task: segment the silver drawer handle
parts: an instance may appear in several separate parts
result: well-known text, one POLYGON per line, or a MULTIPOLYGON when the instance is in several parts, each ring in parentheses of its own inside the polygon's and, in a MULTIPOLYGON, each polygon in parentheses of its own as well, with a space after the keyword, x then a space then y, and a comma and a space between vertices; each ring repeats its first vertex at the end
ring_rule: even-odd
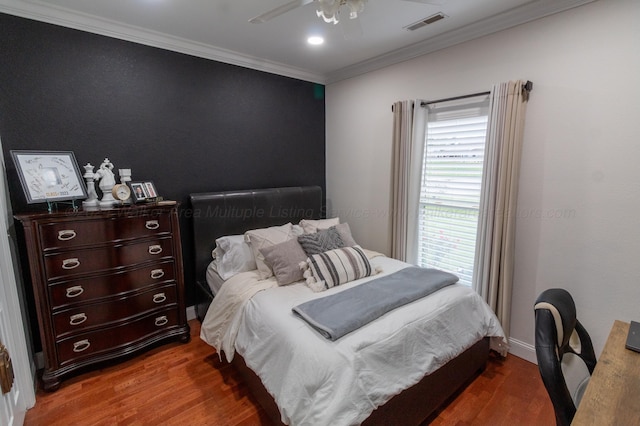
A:
POLYGON ((156 303, 161 303, 167 300, 167 298, 164 292, 160 293, 158 293, 154 295, 153 296, 153 302, 156 303))
POLYGON ((77 353, 85 350, 89 348, 90 344, 89 340, 88 341, 87 339, 76 342, 73 343, 73 351, 77 353))
POLYGON ((69 324, 74 326, 77 325, 81 324, 87 320, 87 317, 85 313, 81 313, 70 316, 70 319, 69 324))
POLYGON ((158 220, 148 220, 147 222, 146 220, 145 226, 147 229, 152 230, 158 229, 160 225, 158 220))
POLYGON ((166 273, 162 270, 164 269, 156 269, 152 270, 150 275, 152 279, 157 279, 162 278, 165 274, 166 273))
POLYGON ((81 286, 74 286, 66 289, 66 297, 71 298, 77 297, 77 296, 81 295, 84 291, 83 287, 81 286))
POLYGON ((155 325, 158 326, 162 326, 167 324, 168 322, 168 320, 166 316, 155 317, 155 325))
POLYGON ((162 252, 162 248, 161 245, 150 245, 148 249, 149 254, 155 255, 160 253, 162 252))
POLYGON ((80 262, 78 258, 71 258, 67 259, 62 260, 62 267, 63 269, 68 270, 76 268, 80 266, 80 262))
POLYGON ((68 229, 66 230, 60 230, 58 233, 58 239, 61 241, 67 241, 72 239, 76 237, 77 233, 73 230, 68 229))

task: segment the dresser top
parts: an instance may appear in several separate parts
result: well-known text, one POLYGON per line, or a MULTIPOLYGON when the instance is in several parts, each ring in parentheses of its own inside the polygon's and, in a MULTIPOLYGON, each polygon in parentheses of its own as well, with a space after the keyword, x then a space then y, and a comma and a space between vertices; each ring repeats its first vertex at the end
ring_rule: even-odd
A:
POLYGON ((74 210, 71 208, 66 208, 51 212, 42 211, 36 212, 27 212, 14 215, 15 219, 21 222, 27 222, 37 220, 49 220, 53 221, 63 219, 67 220, 72 219, 79 219, 95 217, 97 218, 112 217, 134 217, 140 215, 147 215, 167 211, 175 208, 180 204, 170 201, 166 201, 159 203, 140 204, 131 206, 119 206, 109 209, 81 209, 74 210))

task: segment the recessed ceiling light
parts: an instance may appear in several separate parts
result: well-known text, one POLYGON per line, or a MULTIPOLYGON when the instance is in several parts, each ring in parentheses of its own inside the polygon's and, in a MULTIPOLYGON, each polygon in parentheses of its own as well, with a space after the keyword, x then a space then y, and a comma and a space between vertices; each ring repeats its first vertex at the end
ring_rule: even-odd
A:
POLYGON ((307 42, 312 45, 320 45, 324 43, 324 38, 319 36, 312 36, 307 39, 307 42))

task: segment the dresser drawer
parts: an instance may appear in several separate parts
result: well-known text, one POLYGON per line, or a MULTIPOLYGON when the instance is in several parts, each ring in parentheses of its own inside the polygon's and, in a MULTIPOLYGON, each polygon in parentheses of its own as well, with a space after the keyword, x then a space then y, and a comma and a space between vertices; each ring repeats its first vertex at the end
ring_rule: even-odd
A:
POLYGON ((95 304, 88 304, 84 306, 59 312, 53 315, 53 320, 56 339, 60 338, 67 334, 82 332, 95 327, 118 323, 133 317, 142 315, 152 310, 156 310, 176 304, 177 298, 175 284, 165 286, 154 287, 147 291, 132 296, 95 304))
POLYGON ((120 349, 140 343, 156 334, 160 334, 170 328, 178 326, 179 317, 177 308, 172 308, 150 314, 129 323, 113 327, 80 334, 57 341, 56 346, 60 367, 86 358, 94 358, 113 350, 120 349))
POLYGON ((49 293, 52 309, 55 313, 59 309, 73 305, 82 304, 88 301, 96 301, 107 297, 124 296, 144 287, 153 286, 163 283, 172 282, 176 279, 175 272, 175 264, 173 260, 167 260, 162 262, 154 263, 145 267, 116 272, 106 275, 71 280, 49 285, 49 293))
POLYGON ((128 244, 118 244, 111 246, 73 250, 60 253, 51 253, 44 256, 46 275, 49 281, 61 278, 90 272, 103 271, 116 267, 122 268, 142 262, 165 259, 173 256, 172 237, 165 237, 128 244))
POLYGON ((46 223, 40 225, 41 244, 44 251, 97 244, 109 241, 116 241, 156 235, 171 232, 171 222, 169 214, 145 214, 138 216, 131 216, 115 217, 99 220, 89 218, 73 221, 46 223))

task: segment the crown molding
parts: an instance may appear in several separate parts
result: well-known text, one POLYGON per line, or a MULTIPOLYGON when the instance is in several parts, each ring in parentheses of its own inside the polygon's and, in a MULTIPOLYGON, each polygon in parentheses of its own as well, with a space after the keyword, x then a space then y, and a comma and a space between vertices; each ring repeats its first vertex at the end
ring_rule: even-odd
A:
POLYGON ((524 5, 455 30, 452 30, 406 47, 358 63, 328 74, 325 79, 327 84, 347 79, 421 56, 474 39, 491 34, 557 13, 589 3, 596 0, 543 0, 541 1, 532 1, 524 5))
POLYGON ((205 44, 141 28, 54 6, 16 0, 0 0, 0 12, 70 28, 128 41, 225 63, 293 78, 322 84, 326 82, 324 75, 278 63, 205 44))
POLYGON ((437 51, 451 46, 494 33, 547 16, 589 3, 596 0, 537 0, 459 29, 450 31, 409 46, 372 58, 327 74, 317 73, 309 70, 301 69, 205 44, 148 30, 54 6, 18 0, 0 0, 0 12, 119 39, 239 66, 320 84, 328 84, 360 75, 437 51))

